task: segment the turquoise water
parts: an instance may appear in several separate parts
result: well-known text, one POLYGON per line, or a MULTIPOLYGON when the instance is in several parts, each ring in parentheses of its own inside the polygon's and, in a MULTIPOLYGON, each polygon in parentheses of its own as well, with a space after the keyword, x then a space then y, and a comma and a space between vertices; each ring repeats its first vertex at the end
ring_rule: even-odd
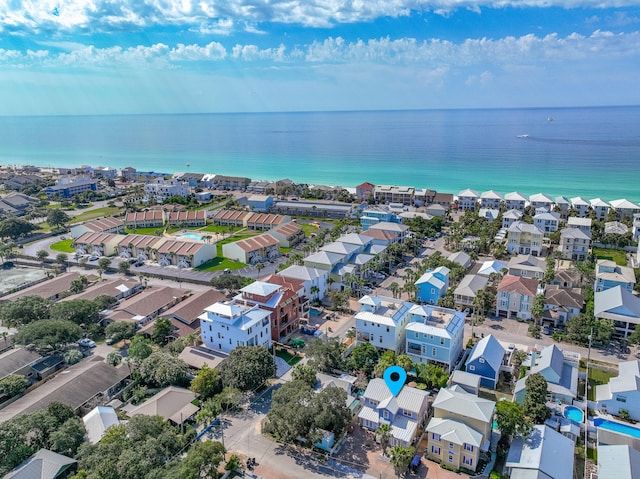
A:
POLYGON ((202 237, 196 234, 188 233, 187 234, 183 234, 179 236, 182 238, 185 238, 198 240, 202 241, 202 237))
POLYGON ((141 171, 177 172, 184 171, 246 176, 256 180, 273 180, 288 178, 300 183, 352 186, 362 183, 411 185, 455 194, 468 187, 483 191, 490 189, 503 193, 519 191, 526 195, 541 192, 551 195, 583 196, 587 199, 598 197, 609 200, 625 197, 640 203, 637 179, 640 175, 640 107, 600 107, 596 108, 566 108, 280 113, 239 114, 0 117, 0 163, 32 164, 42 166, 76 166, 86 164, 118 168, 132 166, 141 171))
POLYGON ((584 420, 584 412, 579 408, 572 406, 567 406, 564 410, 564 416, 569 419, 577 423, 582 423, 584 420))
POLYGON ((310 308, 310 316, 316 316, 316 317, 321 315, 322 313, 322 311, 315 308, 310 308))
POLYGON ((596 428, 600 428, 627 435, 635 437, 640 438, 640 428, 638 428, 625 424, 602 419, 594 419, 594 425, 596 428))

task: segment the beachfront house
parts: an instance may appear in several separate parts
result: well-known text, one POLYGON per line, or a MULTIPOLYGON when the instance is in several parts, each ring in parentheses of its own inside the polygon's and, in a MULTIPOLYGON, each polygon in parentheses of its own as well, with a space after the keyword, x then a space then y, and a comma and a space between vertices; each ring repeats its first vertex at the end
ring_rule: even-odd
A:
POLYGON ((405 349, 405 328, 409 320, 408 313, 413 304, 399 299, 386 297, 365 295, 358 302, 360 306, 359 311, 355 316, 356 339, 358 343, 368 342, 379 349, 393 351, 397 354, 403 353, 405 349))
POLYGON ((575 445, 573 441, 546 425, 535 425, 527 437, 517 436, 512 440, 505 465, 508 476, 512 479, 527 479, 531 478, 546 479, 572 479, 574 475, 574 451, 575 445))
POLYGON ((145 184, 144 189, 145 195, 143 199, 144 202, 151 202, 162 203, 174 196, 186 198, 190 193, 190 189, 187 182, 174 179, 155 178, 153 181, 145 184))
POLYGON ((594 293, 594 314, 597 319, 608 319, 613 320, 617 336, 625 338, 632 333, 640 322, 640 298, 620 286, 616 286, 599 292, 594 293))
POLYGON ((433 363, 442 367, 449 372, 453 370, 461 356, 463 350, 464 322, 467 314, 456 310, 439 307, 413 305, 408 312, 409 321, 406 325, 406 352, 414 363, 433 363))
POLYGON ((433 270, 427 270, 415 283, 418 289, 416 293, 417 300, 423 303, 433 304, 437 304, 438 299, 444 297, 449 286, 449 278, 450 270, 443 266, 441 266, 433 270))
POLYGON ((404 385, 397 396, 393 395, 383 379, 373 378, 369 383, 363 395, 364 404, 358 415, 360 425, 369 430, 375 432, 381 424, 387 424, 391 426, 391 432, 389 440, 389 446, 410 446, 416 440, 419 430, 424 426, 427 416, 429 401, 429 393, 422 390, 404 385))
POLYGON ((428 458, 439 462, 456 470, 463 469, 474 473, 480 461, 481 454, 486 460, 490 444, 493 416, 495 402, 468 393, 458 386, 440 389, 432 405, 433 415, 426 428, 427 436, 427 444, 426 453, 428 458))
POLYGON ((46 187, 45 192, 48 198, 58 197, 65 198, 70 198, 86 191, 98 191, 98 182, 94 179, 84 178, 62 178, 57 180, 55 185, 46 187))
POLYGON ((611 206, 608 202, 600 198, 590 199, 590 205, 595 214, 596 220, 602 221, 606 219, 609 213, 611 206))
POLYGON ((495 389, 499 378, 500 370, 506 350, 493 335, 489 334, 476 343, 466 361, 466 372, 477 375, 481 377, 480 385, 491 389, 495 389))
POLYGON ((561 219, 566 220, 568 217, 570 207, 570 203, 568 199, 564 196, 557 196, 554 201, 555 204, 554 211, 560 213, 561 219))
POLYGON ((610 379, 608 383, 596 386, 596 400, 600 411, 605 414, 609 414, 620 416, 622 411, 626 411, 630 419, 634 421, 640 421, 640 361, 636 360, 631 360, 618 363, 618 375, 610 379))
POLYGON ((610 205, 615 211, 618 219, 627 218, 633 218, 634 215, 640 213, 640 207, 639 205, 625 199, 619 199, 611 201, 610 205))
POLYGON ((588 217, 583 218, 575 216, 570 216, 567 221, 567 227, 572 228, 577 228, 590 235, 591 233, 592 219, 588 217))
POLYGON ((618 286, 632 293, 635 285, 635 274, 633 269, 625 266, 621 266, 610 260, 597 260, 595 272, 596 278, 595 280, 594 291, 598 292, 618 286))
POLYGON ((569 227, 561 230, 560 244, 558 250, 562 255, 563 258, 569 259, 575 261, 584 261, 588 254, 591 244, 591 234, 586 232, 579 228, 573 228, 569 227))
POLYGON ((199 317, 202 341, 207 348, 228 353, 238 346, 259 346, 270 347, 272 338, 270 317, 271 311, 263 309, 257 305, 250 305, 243 302, 238 302, 234 299, 226 302, 217 302, 205 308, 204 313, 199 317))
POLYGON ((552 199, 548 196, 542 193, 531 195, 529 197, 529 203, 532 209, 536 210, 540 208, 547 211, 551 211, 554 203, 552 199))
POLYGON ((542 252, 542 247, 544 234, 541 229, 534 225, 520 221, 516 221, 508 228, 507 243, 507 251, 512 254, 532 254, 535 256, 540 256, 542 252))
POLYGON ((504 198, 504 204, 506 210, 516 210, 522 212, 524 212, 526 205, 527 200, 525 196, 520 193, 516 191, 517 192, 511 192, 506 194, 504 198))
POLYGON ((377 185, 374 189, 375 202, 387 204, 392 203, 399 203, 408 206, 414 206, 415 188, 411 186, 383 185, 377 185))
POLYGON ((575 197, 570 199, 571 205, 571 209, 576 213, 578 217, 586 217, 590 206, 590 203, 581 197, 575 197))
POLYGON ((470 189, 466 189, 459 192, 457 196, 458 198, 458 210, 474 210, 477 208, 477 204, 479 197, 479 195, 477 191, 470 189))
POLYGON ((557 231, 560 219, 560 214, 555 212, 546 212, 544 213, 536 214, 533 219, 534 221, 534 225, 540 229, 547 236, 557 231))
POLYGON ((480 208, 499 210, 501 205, 502 198, 501 194, 492 190, 491 190, 480 193, 480 208))
POLYGON ((496 315, 500 317, 512 318, 514 317, 523 320, 527 320, 531 319, 531 310, 534 299, 538 291, 538 281, 534 279, 510 275, 506 275, 502 279, 497 289, 498 292, 496 300, 496 315))
POLYGON ((514 400, 520 404, 524 402, 526 391, 526 378, 532 374, 539 373, 547 380, 548 396, 549 401, 559 401, 565 404, 571 404, 577 395, 578 385, 578 366, 581 355, 574 353, 566 353, 553 343, 539 352, 533 351, 523 365, 530 367, 527 375, 518 380, 514 389, 514 400))

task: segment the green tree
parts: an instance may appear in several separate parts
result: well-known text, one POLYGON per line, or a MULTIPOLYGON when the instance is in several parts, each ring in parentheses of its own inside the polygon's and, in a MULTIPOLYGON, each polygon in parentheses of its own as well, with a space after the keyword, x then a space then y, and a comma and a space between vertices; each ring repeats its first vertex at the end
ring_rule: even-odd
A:
POLYGON ((520 368, 521 364, 527 359, 527 352, 524 350, 519 349, 515 350, 512 356, 512 362, 516 368, 520 368))
POLYGON ((51 305, 50 301, 39 296, 33 295, 28 295, 11 302, 6 302, 0 305, 0 321, 6 327, 20 327, 33 322, 49 318, 49 312, 51 305))
POLYGON ((421 363, 416 365, 418 378, 426 384, 427 388, 441 388, 446 386, 449 376, 447 372, 442 368, 432 363, 426 364, 421 363))
POLYGON ((588 345, 589 341, 589 335, 592 335, 592 342, 608 342, 615 332, 615 328, 613 321, 605 319, 597 319, 592 316, 583 313, 568 319, 565 325, 565 338, 567 341, 583 345, 588 345))
POLYGON ((233 387, 245 391, 253 391, 259 388, 269 379, 275 376, 276 370, 275 360, 266 348, 259 346, 240 346, 233 349, 228 356, 218 367, 222 382, 225 387, 233 387))
POLYGON ((515 402, 505 401, 498 401, 496 404, 496 419, 498 428, 505 439, 506 438, 511 438, 515 433, 524 437, 530 433, 532 426, 531 422, 525 417, 524 411, 521 405, 515 402))
POLYGON ((67 320, 55 320, 47 319, 28 324, 21 329, 14 337, 16 344, 29 344, 33 343, 37 346, 41 348, 51 347, 57 350, 62 346, 66 344, 75 342, 82 337, 82 330, 79 326, 72 322, 67 320))
POLYGON ((122 340, 128 340, 134 337, 136 333, 137 329, 136 324, 123 321, 117 321, 111 323, 106 326, 105 331, 105 336, 115 342, 118 342, 122 340))
POLYGON ((304 382, 313 388, 317 382, 317 377, 316 372, 313 367, 307 364, 298 364, 293 368, 292 373, 292 378, 294 381, 298 380, 304 382))
POLYGON ((386 454, 392 432, 392 428, 389 424, 383 423, 376 430, 376 434, 378 437, 383 450, 383 453, 386 454))
POLYGON ((215 478, 219 477, 217 470, 219 466, 223 461, 225 456, 225 450, 220 442, 207 441, 203 442, 198 441, 188 450, 187 455, 181 463, 180 470, 180 477, 183 479, 188 479, 215 478))
POLYGON ((140 362, 147 358, 152 354, 153 350, 144 337, 140 336, 135 336, 132 340, 127 352, 128 357, 135 362, 140 362))
POLYGON ((111 259, 110 259, 106 257, 103 257, 98 260, 98 269, 102 270, 103 271, 107 271, 109 268, 111 264, 111 259))
POLYGON ((76 416, 68 419, 54 431, 51 434, 49 440, 51 449, 55 452, 69 456, 74 456, 79 446, 84 442, 86 431, 82 420, 76 416))
POLYGON ((347 362, 347 366, 350 371, 361 371, 370 377, 379 359, 379 353, 376 347, 368 342, 363 342, 354 348, 347 362))
POLYGON ((83 356, 82 352, 77 349, 70 349, 64 353, 63 357, 66 364, 71 365, 76 364, 82 360, 84 356, 83 356))
POLYGON ((394 352, 389 350, 384 351, 374 369, 374 373, 375 377, 382 377, 385 370, 389 367, 396 364, 396 356, 394 352))
POLYGON ((415 448, 411 446, 394 446, 390 451, 390 461, 394 467, 394 471, 399 478, 406 471, 412 460, 415 454, 415 448))
POLYGON ((60 265, 61 266, 66 266, 68 261, 68 257, 66 253, 58 253, 56 256, 55 260, 56 264, 60 265))
POLYGON ((96 304, 99 311, 102 311, 108 309, 118 301, 115 297, 103 294, 104 295, 100 295, 93 300, 96 304))
POLYGON ((173 328, 172 324, 169 318, 163 317, 159 317, 155 322, 152 334, 152 341, 158 344, 165 344, 173 328))
POLYGON ((413 366, 413 362, 410 357, 406 354, 400 354, 396 356, 395 363, 406 371, 408 372, 412 370, 414 365, 413 366))
POLYGON ((551 417, 552 413, 551 409, 546 406, 548 388, 548 384, 545 378, 539 373, 533 373, 526 377, 525 384, 525 396, 523 406, 524 413, 535 424, 542 424, 551 417))
POLYGON ((130 265, 128 261, 120 261, 118 264, 118 272, 126 275, 130 274, 130 265))
POLYGON ((36 258, 37 258, 39 262, 44 263, 45 259, 47 259, 49 255, 48 251, 44 250, 40 250, 36 252, 36 258))
POLYGON ((82 292, 86 287, 88 283, 88 278, 84 275, 81 276, 72 280, 70 286, 69 291, 75 294, 82 292))
POLYGON ((142 361, 136 372, 137 372, 141 382, 149 386, 164 387, 170 385, 182 385, 186 382, 189 371, 187 364, 183 361, 169 354, 162 352, 155 352, 142 361))
POLYGON ((47 214, 47 222, 52 228, 61 227, 65 225, 69 222, 70 218, 65 212, 58 208, 54 208, 49 210, 47 214))
POLYGON ((215 368, 210 368, 205 363, 196 376, 191 380, 190 389, 194 392, 198 394, 204 399, 211 397, 221 392, 222 386, 220 376, 218 370, 215 368))
POLYGON ((215 395, 213 399, 219 406, 221 412, 226 412, 232 410, 237 409, 241 403, 243 398, 243 393, 239 389, 231 387, 225 387, 221 392, 215 395))
POLYGON ((24 219, 13 217, 11 217, 0 221, 0 238, 7 238, 16 239, 22 236, 26 236, 38 228, 37 226, 24 219))
POLYGON ((98 307, 94 301, 82 299, 73 300, 58 302, 52 305, 50 309, 50 320, 67 320, 79 325, 82 324, 88 325, 99 321, 99 311, 98 307))
POLYGON ((545 294, 537 294, 534 298, 531 311, 532 318, 535 323, 540 323, 544 312, 545 298, 545 294))
POLYGON ((21 394, 27 388, 28 384, 28 380, 24 376, 17 374, 11 374, 0 380, 0 395, 5 394, 11 397, 21 394))
POLYGON ((115 367, 121 364, 122 360, 123 359, 121 354, 117 351, 111 351, 107 354, 106 361, 109 365, 110 365, 115 367))
POLYGON ((318 339, 312 341, 308 343, 306 356, 309 358, 308 363, 318 371, 328 373, 334 370, 340 370, 344 369, 344 361, 342 355, 343 347, 338 339, 334 338, 329 338, 325 341, 318 339))

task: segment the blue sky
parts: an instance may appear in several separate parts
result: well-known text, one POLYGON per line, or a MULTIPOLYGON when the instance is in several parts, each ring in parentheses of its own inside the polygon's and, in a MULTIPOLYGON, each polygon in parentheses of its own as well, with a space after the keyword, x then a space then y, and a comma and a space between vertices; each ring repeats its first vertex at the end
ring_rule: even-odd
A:
POLYGON ((459 108, 640 105, 640 0, 123 0, 0 0, 0 115, 90 114, 459 108))

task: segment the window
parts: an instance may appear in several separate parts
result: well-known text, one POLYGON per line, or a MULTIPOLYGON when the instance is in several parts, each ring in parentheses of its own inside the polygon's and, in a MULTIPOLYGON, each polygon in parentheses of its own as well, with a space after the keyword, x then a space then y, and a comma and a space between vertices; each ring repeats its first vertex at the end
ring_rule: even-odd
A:
POLYGON ((464 450, 467 451, 473 452, 474 448, 474 446, 470 444, 464 443, 464 450))
POLYGON ((440 456, 440 448, 435 446, 432 446, 431 449, 432 454, 440 456))
POLYGON ((432 348, 432 356, 436 356, 437 355, 437 351, 436 348, 432 348))
POLYGON ((388 419, 389 417, 389 412, 387 410, 383 410, 383 418, 388 419))
POLYGON ((209 328, 209 330, 212 331, 212 326, 210 323, 209 328))
POLYGON ((463 456, 463 464, 465 464, 469 466, 472 466, 473 464, 473 460, 472 458, 468 458, 465 456, 463 456))
POLYGON ((431 294, 435 294, 435 290, 433 287, 431 290, 431 294))
POLYGON ((449 449, 452 450, 453 450, 454 446, 454 443, 453 442, 449 442, 449 449))
POLYGON ((485 359, 481 357, 480 359, 479 357, 479 361, 482 365, 483 364, 485 363, 485 359))
POLYGON ((379 338, 379 342, 382 343, 383 339, 381 335, 379 338))
POLYGON ((386 330, 386 332, 390 332, 390 329, 387 325, 386 330))
POLYGON ((440 441, 440 435, 436 433, 432 433, 431 437, 432 435, 432 440, 436 441, 440 441))
POLYGON ((405 409, 402 410, 403 416, 408 417, 412 417, 412 413, 411 411, 403 410, 405 409))
POLYGON ((475 370, 475 366, 473 365, 469 365, 468 368, 469 371, 473 371, 475 370))
POLYGON ((449 463, 453 463, 453 456, 451 455, 448 456, 448 461, 449 463))
POLYGON ((445 340, 443 339, 445 338, 440 338, 440 345, 444 345, 445 340))
POLYGON ((222 337, 220 332, 218 332, 217 335, 218 339, 221 339, 222 337))
POLYGON ((616 396, 616 401, 624 403, 626 403, 626 397, 624 396, 616 396))

